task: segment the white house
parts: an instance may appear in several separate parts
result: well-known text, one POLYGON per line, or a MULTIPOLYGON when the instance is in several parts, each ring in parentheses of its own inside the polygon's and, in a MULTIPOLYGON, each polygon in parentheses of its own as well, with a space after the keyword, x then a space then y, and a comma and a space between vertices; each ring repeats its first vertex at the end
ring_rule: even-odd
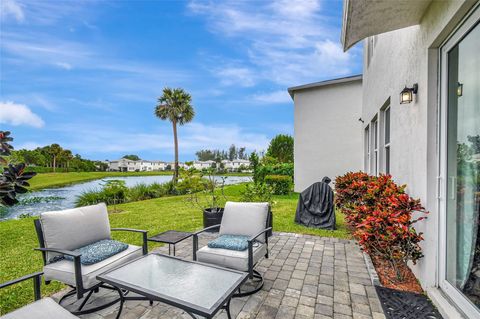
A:
POLYGON ((207 169, 213 167, 213 166, 215 163, 215 161, 209 160, 207 161, 193 161, 191 167, 192 167, 198 170, 207 169))
POLYGON ((141 160, 135 161, 123 158, 122 159, 111 161, 107 164, 109 164, 108 171, 122 171, 126 172, 141 171, 154 171, 165 170, 166 166, 166 163, 161 161, 153 161, 141 160))
POLYGON ((294 177, 295 191, 300 192, 315 182, 321 181, 324 176, 333 178, 346 172, 360 170, 362 166, 362 141, 361 132, 362 124, 360 120, 362 109, 362 75, 353 76, 303 85, 289 88, 288 91, 294 101, 294 177))
MULTIPOLYGON (((363 160, 363 169, 371 174, 390 173, 398 184, 406 184, 408 194, 420 199, 430 213, 427 220, 416 224, 417 230, 425 233, 422 245, 424 256, 416 265, 411 265, 423 288, 445 318, 480 318, 480 167, 476 160, 479 145, 474 144, 472 137, 480 136, 480 1, 436 1, 422 0, 414 1, 366 0, 362 1, 344 0, 344 11, 341 41, 345 50, 360 41, 364 41, 364 65, 360 116, 354 107, 343 119, 357 126, 350 132, 351 136, 334 137, 340 130, 322 130, 313 125, 314 119, 306 117, 309 103, 303 101, 300 94, 294 94, 295 106, 295 129, 301 132, 299 116, 309 124, 312 136, 319 137, 303 150, 310 159, 311 172, 324 169, 324 163, 312 155, 330 147, 330 139, 335 138, 337 143, 350 143, 353 137, 364 149, 352 148, 351 153, 343 155, 358 159, 359 153, 363 160)), ((306 161, 298 151, 298 141, 309 141, 305 133, 298 135, 296 130, 295 167, 298 160, 306 161)), ((316 117, 319 128, 324 123, 324 113, 310 114, 316 117)), ((317 106, 321 107, 325 98, 323 94, 317 93, 317 106)), ((336 161, 340 158, 333 147, 329 153, 336 161)), ((301 178, 295 180, 303 187, 301 178)), ((335 111, 342 112, 344 108, 338 107, 335 111)), ((327 110, 328 119, 334 116, 327 110)), ((302 176, 302 171, 294 171, 302 176)))
POLYGON ((222 160, 221 162, 226 170, 231 171, 235 171, 242 167, 243 168, 248 169, 250 166, 250 161, 248 160, 240 159, 236 159, 231 161, 229 160, 222 160))

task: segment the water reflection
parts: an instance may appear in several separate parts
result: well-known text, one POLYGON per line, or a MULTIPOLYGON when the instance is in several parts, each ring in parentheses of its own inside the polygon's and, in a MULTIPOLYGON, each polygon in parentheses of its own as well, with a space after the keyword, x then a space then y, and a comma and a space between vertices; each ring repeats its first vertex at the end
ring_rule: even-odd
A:
MULTIPOLYGON (((112 177, 75 184, 58 188, 50 188, 21 195, 18 198, 21 203, 12 207, 7 208, 1 211, 0 220, 12 219, 27 214, 34 216, 46 211, 51 211, 72 208, 75 206, 75 200, 77 196, 86 191, 94 189, 100 189, 106 180, 120 180, 125 181, 126 186, 130 187, 141 183, 145 184, 160 183, 164 183, 171 180, 171 176, 163 175, 157 176, 142 176, 120 177, 112 177)), ((250 176, 230 176, 225 179, 225 184, 236 184, 251 181, 250 176)), ((216 176, 215 179, 218 180, 221 178, 216 176)))

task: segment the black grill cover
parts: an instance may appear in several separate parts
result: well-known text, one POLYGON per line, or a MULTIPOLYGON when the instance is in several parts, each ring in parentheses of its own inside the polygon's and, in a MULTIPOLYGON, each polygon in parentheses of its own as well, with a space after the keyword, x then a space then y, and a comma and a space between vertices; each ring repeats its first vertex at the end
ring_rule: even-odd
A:
POLYGON ((295 222, 309 227, 335 230, 334 194, 332 188, 328 185, 331 181, 329 177, 324 177, 321 182, 316 182, 299 194, 300 195, 295 218, 295 222))

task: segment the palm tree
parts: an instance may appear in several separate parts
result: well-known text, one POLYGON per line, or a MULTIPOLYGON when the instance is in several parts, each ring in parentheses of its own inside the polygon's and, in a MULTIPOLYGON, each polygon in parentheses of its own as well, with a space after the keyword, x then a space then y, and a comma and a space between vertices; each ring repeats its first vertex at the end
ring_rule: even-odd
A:
POLYGON ((175 157, 175 163, 173 181, 175 183, 177 182, 179 174, 178 155, 178 146, 177 125, 183 125, 192 121, 195 115, 195 112, 191 103, 191 95, 180 88, 173 89, 164 87, 162 96, 158 98, 158 103, 155 109, 155 115, 162 120, 168 120, 172 123, 174 139, 175 157))

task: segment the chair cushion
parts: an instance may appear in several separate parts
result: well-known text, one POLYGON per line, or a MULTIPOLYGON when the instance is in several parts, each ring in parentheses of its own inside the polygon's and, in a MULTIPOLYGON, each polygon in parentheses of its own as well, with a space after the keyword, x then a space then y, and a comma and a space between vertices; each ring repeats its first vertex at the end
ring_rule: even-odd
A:
POLYGON ((217 238, 213 240, 208 243, 208 247, 213 248, 220 248, 232 250, 242 251, 247 249, 248 247, 248 241, 249 237, 248 236, 238 235, 222 235, 217 238))
MULTIPOLYGON (((81 264, 86 265, 90 265, 104 260, 114 255, 127 249, 129 244, 124 243, 114 240, 108 239, 104 239, 80 248, 73 251, 81 253, 81 264)), ((65 255, 64 258, 68 260, 72 261, 75 259, 71 256, 65 255)))
POLYGON ((32 318, 39 319, 74 319, 79 317, 73 315, 57 303, 51 298, 44 298, 20 308, 1 317, 1 319, 28 319, 32 318))
MULTIPOLYGON (((242 235, 250 237, 255 235, 266 228, 269 207, 269 203, 238 202, 227 202, 225 206, 219 233, 221 235, 242 235)), ((265 236, 259 236, 257 240, 264 242, 265 240, 265 236)))
MULTIPOLYGON (((106 205, 103 203, 94 205, 59 211, 45 212, 40 215, 40 219, 45 242, 45 247, 73 250, 104 239, 110 239, 110 227, 106 205)), ((47 253, 47 261, 59 254, 53 253, 47 253)))
MULTIPOLYGON (((139 257, 143 256, 142 247, 131 245, 129 245, 127 249, 104 260, 91 265, 86 265, 81 267, 83 280, 83 285, 85 289, 91 288, 98 283, 96 276, 115 267, 123 264, 139 257)), ((48 264, 44 268, 44 276, 45 280, 56 280, 72 286, 76 286, 74 271, 74 262, 64 259, 57 262, 48 264)))
MULTIPOLYGON (((212 248, 205 246, 197 251, 197 261, 208 263, 241 271, 248 271, 248 250, 241 251, 224 249, 218 248, 212 248)), ((254 246, 253 253, 253 263, 254 265, 267 253, 267 248, 266 244, 262 244, 257 242, 254 246)))

